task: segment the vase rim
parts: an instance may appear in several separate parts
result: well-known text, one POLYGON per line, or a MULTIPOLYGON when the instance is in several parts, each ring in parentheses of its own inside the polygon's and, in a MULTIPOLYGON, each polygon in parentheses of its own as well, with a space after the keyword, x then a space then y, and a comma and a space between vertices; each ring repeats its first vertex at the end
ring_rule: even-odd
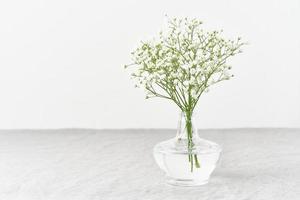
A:
MULTIPOLYGON (((198 113, 195 109, 192 113, 192 117, 197 116, 198 116, 198 113)), ((179 112, 180 115, 186 115, 186 112, 181 110, 179 112)))

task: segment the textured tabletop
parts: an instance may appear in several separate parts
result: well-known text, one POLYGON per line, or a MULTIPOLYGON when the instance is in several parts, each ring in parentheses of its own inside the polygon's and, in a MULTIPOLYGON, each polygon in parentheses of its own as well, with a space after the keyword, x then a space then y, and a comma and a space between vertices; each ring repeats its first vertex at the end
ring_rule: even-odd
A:
POLYGON ((71 130, 38 130, 0 131, 0 199, 9 200, 102 200, 220 200, 300 200, 300 129, 238 129, 216 130, 199 130, 200 136, 218 143, 224 148, 220 162, 207 185, 195 188, 182 188, 168 185, 164 183, 164 174, 156 165, 152 156, 152 149, 155 144, 174 136, 175 130, 71 130))

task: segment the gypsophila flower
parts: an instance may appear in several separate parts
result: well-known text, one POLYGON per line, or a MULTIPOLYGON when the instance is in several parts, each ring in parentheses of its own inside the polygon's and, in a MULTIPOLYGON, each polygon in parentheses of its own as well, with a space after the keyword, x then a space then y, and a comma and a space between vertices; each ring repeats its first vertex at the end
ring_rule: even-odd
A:
MULTIPOLYGON (((136 86, 146 89, 146 98, 156 97, 160 97, 168 99, 172 101, 184 112, 189 116, 188 114, 192 113, 200 97, 203 93, 209 91, 209 87, 224 80, 228 80, 233 76, 230 72, 231 66, 227 65, 228 58, 242 52, 240 48, 244 45, 240 37, 235 40, 228 40, 222 37, 222 31, 205 31, 201 28, 202 22, 196 19, 189 20, 188 18, 180 19, 174 18, 168 21, 168 30, 159 32, 159 37, 155 40, 143 42, 131 53, 134 67, 132 77, 136 82, 136 86)), ((190 148, 193 142, 189 143, 190 148)), ((126 65, 126 68, 131 65, 126 65)))
POLYGON ((147 85, 146 90, 154 97, 158 96, 173 100, 183 111, 188 108, 193 110, 201 94, 210 86, 224 80, 228 80, 231 76, 228 71, 228 68, 226 64, 227 59, 240 52, 240 48, 244 43, 240 42, 240 38, 236 41, 223 39, 220 35, 219 31, 206 32, 199 28, 202 23, 196 19, 188 20, 187 18, 178 20, 175 18, 169 21, 170 29, 165 33, 161 31, 159 34, 159 39, 155 41, 144 42, 132 53, 134 63, 138 66, 137 71, 133 76, 138 80, 137 82, 141 87, 147 85), (188 104, 188 98, 192 98, 190 102, 188 104), (217 75, 218 79, 213 78, 217 75))

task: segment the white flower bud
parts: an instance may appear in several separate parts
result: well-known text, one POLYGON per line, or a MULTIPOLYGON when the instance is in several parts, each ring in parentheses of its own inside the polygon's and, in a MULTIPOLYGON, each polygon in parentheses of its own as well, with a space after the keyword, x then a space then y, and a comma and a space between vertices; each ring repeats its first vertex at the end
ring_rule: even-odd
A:
POLYGON ((183 85, 186 87, 190 86, 189 85, 189 80, 188 82, 187 80, 183 82, 183 85))
POLYGON ((183 66, 182 64, 182 68, 186 70, 189 69, 189 65, 188 64, 184 64, 183 66))
POLYGON ((159 77, 161 78, 159 79, 165 79, 166 77, 166 75, 165 74, 161 74, 159 77))
POLYGON ((190 72, 193 76, 196 72, 196 70, 194 69, 190 69, 190 72))

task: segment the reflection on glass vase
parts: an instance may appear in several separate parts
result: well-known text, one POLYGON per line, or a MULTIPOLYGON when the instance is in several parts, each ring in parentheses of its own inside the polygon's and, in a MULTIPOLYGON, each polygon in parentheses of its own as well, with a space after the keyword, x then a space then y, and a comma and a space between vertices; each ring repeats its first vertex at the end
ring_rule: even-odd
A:
POLYGON ((154 148, 154 157, 159 167, 166 173, 167 179, 167 183, 180 186, 199 186, 208 183, 211 174, 215 168, 221 152, 221 147, 217 144, 207 140, 201 139, 198 134, 194 121, 194 117, 192 113, 191 114, 182 112, 180 115, 176 137, 169 140, 158 143, 154 148))

